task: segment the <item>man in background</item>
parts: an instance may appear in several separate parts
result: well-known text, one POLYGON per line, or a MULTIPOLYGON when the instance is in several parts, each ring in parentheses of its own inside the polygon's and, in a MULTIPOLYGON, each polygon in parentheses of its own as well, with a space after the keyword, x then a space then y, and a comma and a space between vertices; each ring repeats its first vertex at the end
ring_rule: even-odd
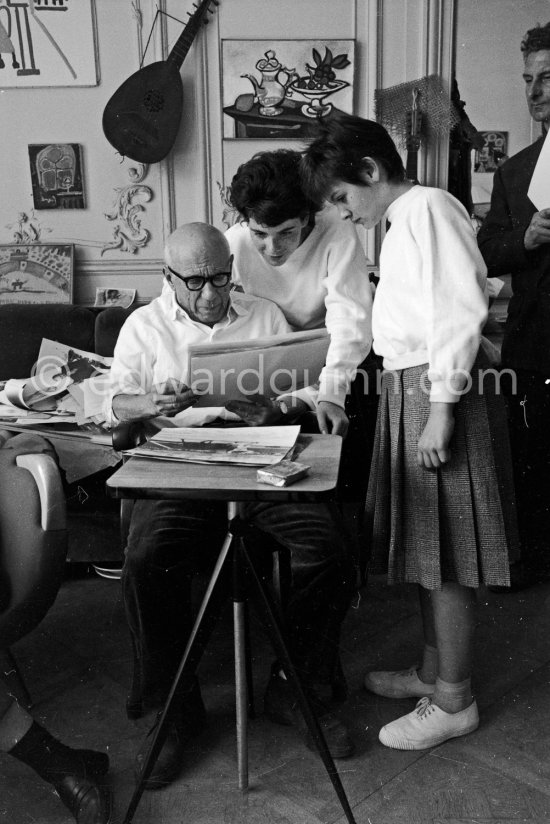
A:
POLYGON ((526 194, 550 124, 550 23, 528 30, 520 45, 524 60, 523 75, 528 108, 534 121, 541 124, 541 135, 538 140, 503 163, 495 173, 490 209, 478 235, 478 243, 491 277, 512 273, 512 291, 502 350, 502 367, 511 371, 510 381, 506 386, 521 545, 521 562, 512 569, 512 587, 517 588, 549 578, 550 569, 550 208, 537 209, 526 194))

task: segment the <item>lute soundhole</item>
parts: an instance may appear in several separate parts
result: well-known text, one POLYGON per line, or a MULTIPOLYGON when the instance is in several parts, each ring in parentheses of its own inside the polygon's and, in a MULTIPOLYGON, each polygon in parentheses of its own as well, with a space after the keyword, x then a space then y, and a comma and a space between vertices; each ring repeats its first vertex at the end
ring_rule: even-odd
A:
POLYGON ((165 101, 164 95, 158 89, 151 89, 146 92, 143 102, 145 107, 149 112, 153 113, 161 111, 164 107, 165 101))

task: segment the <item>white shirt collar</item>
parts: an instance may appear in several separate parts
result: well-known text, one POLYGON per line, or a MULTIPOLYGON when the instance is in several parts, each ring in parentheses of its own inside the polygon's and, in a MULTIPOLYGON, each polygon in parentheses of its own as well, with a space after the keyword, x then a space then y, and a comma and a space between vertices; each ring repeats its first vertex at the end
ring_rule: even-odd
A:
MULTIPOLYGON (((173 321, 182 320, 202 326, 199 322, 192 320, 184 309, 178 303, 174 291, 170 286, 166 280, 164 280, 162 291, 159 299, 167 315, 173 321)), ((237 300, 232 299, 240 293, 231 292, 230 297, 230 301, 226 318, 219 322, 220 324, 233 323, 237 316, 243 316, 249 313, 248 307, 237 300)))

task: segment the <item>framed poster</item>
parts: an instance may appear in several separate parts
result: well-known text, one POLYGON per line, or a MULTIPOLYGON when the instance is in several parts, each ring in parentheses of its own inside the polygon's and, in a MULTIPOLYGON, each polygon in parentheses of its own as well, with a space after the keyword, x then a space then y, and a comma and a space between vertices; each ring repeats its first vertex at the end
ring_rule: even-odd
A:
POLYGON ((353 112, 354 41, 349 39, 333 40, 248 40, 222 39, 222 82, 223 138, 281 138, 298 139, 309 136, 316 121, 338 111, 353 112))
POLYGON ((28 245, 12 244, 0 244, 0 304, 12 303, 39 304, 72 302, 73 284, 74 249, 72 244, 37 243, 28 245))
POLYGON ((49 209, 64 208, 81 209, 85 207, 82 164, 82 152, 80 144, 32 144, 28 146, 34 209, 49 209))
POLYGON ((2 88, 20 88, 66 86, 95 86, 98 81, 94 7, 93 0, 0 0, 0 66, 2 88))
POLYGON ((480 131, 479 133, 484 139, 484 145, 482 149, 476 150, 474 160, 474 172, 479 173, 494 172, 505 158, 506 159, 508 151, 508 131, 492 130, 490 131, 480 131))

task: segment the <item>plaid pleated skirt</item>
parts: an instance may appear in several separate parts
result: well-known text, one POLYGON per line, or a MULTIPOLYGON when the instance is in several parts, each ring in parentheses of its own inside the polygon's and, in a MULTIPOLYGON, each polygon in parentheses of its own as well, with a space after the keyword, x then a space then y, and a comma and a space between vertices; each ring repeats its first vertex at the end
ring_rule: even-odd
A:
POLYGON ((366 535, 371 535, 370 569, 375 573, 388 572, 388 583, 415 582, 428 589, 438 589, 443 582, 456 582, 465 586, 510 585, 509 564, 519 556, 514 492, 505 408, 495 378, 482 371, 490 365, 479 358, 471 372, 472 386, 460 399, 455 408, 455 426, 451 442, 451 460, 438 470, 427 470, 417 464, 417 445, 430 411, 429 393, 430 383, 426 380, 427 364, 384 374, 382 383, 374 448, 366 504, 366 535))

